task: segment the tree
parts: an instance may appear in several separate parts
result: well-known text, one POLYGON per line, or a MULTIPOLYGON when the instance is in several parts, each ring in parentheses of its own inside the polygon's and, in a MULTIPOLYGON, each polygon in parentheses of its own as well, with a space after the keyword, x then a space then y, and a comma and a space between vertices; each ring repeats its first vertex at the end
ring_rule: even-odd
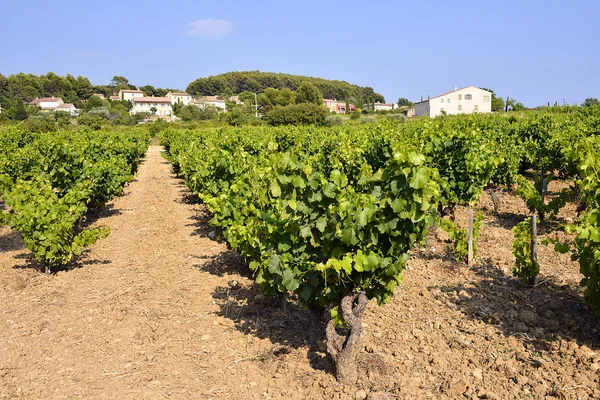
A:
POLYGON ((302 82, 298 88, 296 95, 296 103, 309 103, 321 105, 323 97, 321 93, 318 88, 314 85, 308 82, 302 82))
POLYGON ((410 101, 406 98, 402 98, 402 97, 398 99, 398 106, 400 107, 404 106, 408 107, 412 107, 414 105, 413 102, 410 101))
POLYGON ((138 88, 144 93, 144 95, 149 97, 156 96, 156 90, 153 86, 149 85, 145 85, 138 88))
POLYGON ((151 106, 150 111, 154 116, 156 114, 157 110, 157 108, 156 107, 152 107, 151 106))
POLYGON ((75 91, 78 98, 83 100, 87 99, 92 96, 93 92, 93 87, 88 78, 83 77, 78 75, 75 82, 75 91))
POLYGON ((524 105, 522 103, 518 102, 514 99, 507 97, 505 105, 505 110, 506 112, 511 111, 521 111, 525 109, 524 105))
POLYGON ((591 107, 600 104, 600 101, 596 98, 587 98, 582 105, 582 107, 591 107))
POLYGON ((102 107, 106 107, 105 101, 104 101, 100 98, 97 96, 91 96, 88 101, 85 103, 84 108, 85 111, 88 111, 94 108, 102 107))
POLYGON ((179 112, 180 112, 183 106, 181 99, 178 99, 176 103, 173 104, 173 113, 177 116, 179 116, 179 112))
POLYGON ((503 110, 505 106, 503 98, 497 97, 493 95, 492 98, 491 107, 491 111, 497 112, 503 110))
POLYGON ((20 100, 15 100, 14 102, 13 100, 12 110, 9 110, 9 115, 11 115, 13 119, 19 121, 23 121, 27 119, 28 117, 24 102, 20 100))
POLYGON ((126 85, 128 88, 129 82, 130 81, 126 78, 122 76, 114 76, 111 81, 110 84, 111 86, 116 87, 120 84, 126 85))
POLYGON ((271 125, 292 125, 303 124, 308 125, 313 124, 322 125, 329 113, 327 109, 321 105, 311 104, 313 103, 301 103, 299 104, 293 104, 285 106, 276 106, 266 114, 266 120, 271 125))

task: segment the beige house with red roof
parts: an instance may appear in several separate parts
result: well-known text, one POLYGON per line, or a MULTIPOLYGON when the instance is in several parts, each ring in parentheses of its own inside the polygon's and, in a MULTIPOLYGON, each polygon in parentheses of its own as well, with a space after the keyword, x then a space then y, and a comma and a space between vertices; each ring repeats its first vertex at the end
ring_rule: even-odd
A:
POLYGON ((189 105, 192 101, 192 97, 190 94, 179 92, 168 92, 165 97, 171 99, 171 101, 173 105, 177 103, 177 102, 181 102, 183 106, 184 105, 189 105))
POLYGON ((144 93, 140 90, 120 90, 118 94, 119 98, 122 100, 128 100, 132 101, 134 97, 144 97, 144 93))
POLYGON ((191 103, 203 109, 206 107, 210 107, 210 106, 218 108, 224 111, 226 110, 226 100, 222 99, 217 96, 203 96, 191 103))
POLYGON ((133 106, 130 112, 132 115, 143 112, 147 112, 162 118, 171 117, 172 113, 172 102, 171 98, 163 97, 141 97, 137 96, 132 98, 132 102, 133 106))
POLYGON ((422 116, 435 117, 443 114, 443 113, 451 115, 466 113, 491 113, 491 92, 489 92, 474 86, 469 86, 461 89, 456 88, 452 91, 415 103, 414 108, 415 116, 422 116))
MULTIPOLYGON (((339 101, 335 99, 323 99, 323 106, 325 106, 330 112, 334 112, 340 114, 345 114, 347 110, 346 109, 346 101, 339 101)), ((357 109, 356 108, 353 104, 349 104, 350 111, 354 111, 357 109)))

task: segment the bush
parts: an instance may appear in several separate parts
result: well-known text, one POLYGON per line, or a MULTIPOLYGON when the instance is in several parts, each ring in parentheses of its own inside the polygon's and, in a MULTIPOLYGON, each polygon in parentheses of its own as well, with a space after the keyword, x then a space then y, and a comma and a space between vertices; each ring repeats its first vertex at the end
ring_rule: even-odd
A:
POLYGON ((368 116, 370 117, 360 117, 360 123, 362 124, 373 123, 373 124, 377 122, 377 118, 368 116))
POLYGON ((343 118, 342 116, 334 115, 330 115, 325 118, 325 125, 329 127, 338 126, 344 125, 343 124, 343 118))
POLYGON ((78 124, 81 125, 89 127, 94 130, 100 130, 102 127, 103 118, 97 115, 91 115, 87 113, 82 115, 78 118, 78 124))
POLYGON ((87 112, 88 115, 93 116, 98 116, 102 118, 108 119, 110 115, 110 113, 107 107, 96 107, 98 108, 94 108, 87 112))
POLYGON ((393 121, 404 122, 407 120, 406 116, 403 114, 389 114, 386 118, 389 120, 393 121))
POLYGON ((56 126, 54 116, 49 113, 36 116, 31 116, 26 119, 23 124, 24 129, 31 132, 52 132, 56 131, 56 126))
POLYGON ((299 104, 282 106, 277 106, 267 113, 266 118, 267 122, 271 125, 282 125, 313 124, 322 125, 329 113, 327 109, 321 105, 306 103, 299 104))

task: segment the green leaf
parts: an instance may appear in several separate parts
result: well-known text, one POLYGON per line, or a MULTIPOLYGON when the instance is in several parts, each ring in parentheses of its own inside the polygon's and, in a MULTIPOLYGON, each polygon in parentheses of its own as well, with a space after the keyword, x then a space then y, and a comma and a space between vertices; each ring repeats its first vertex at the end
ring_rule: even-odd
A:
POLYGON ((416 172, 411 177, 409 182, 409 186, 415 189, 421 189, 425 187, 429 179, 429 175, 428 170, 424 167, 419 167, 416 172))
POLYGON ((278 185, 276 181, 272 181, 270 189, 273 196, 274 197, 279 197, 281 194, 281 189, 279 185, 278 185))
POLYGON ((295 278, 295 276, 291 270, 287 269, 286 268, 283 272, 283 277, 282 282, 286 289, 293 292, 294 291, 299 287, 299 283, 295 278))
POLYGON ((326 197, 330 198, 334 198, 336 194, 336 189, 334 184, 330 182, 329 182, 327 183, 326 183, 323 189, 323 193, 326 197))

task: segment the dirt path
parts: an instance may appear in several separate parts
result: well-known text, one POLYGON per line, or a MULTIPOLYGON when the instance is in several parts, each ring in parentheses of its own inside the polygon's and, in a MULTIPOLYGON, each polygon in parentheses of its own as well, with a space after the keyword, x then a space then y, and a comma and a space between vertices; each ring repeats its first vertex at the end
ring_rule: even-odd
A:
MULTIPOLYGON (((308 346, 308 313, 290 300, 284 312, 279 300, 261 295, 242 264, 222 243, 210 239, 206 213, 174 175, 157 146, 151 146, 137 177, 94 224, 110 226, 113 234, 97 243, 75 269, 47 276, 30 268, 28 253, 18 235, 0 226, 0 399, 91 399, 346 399, 363 398, 357 389, 364 389, 371 399, 538 398, 600 398, 600 343, 598 322, 582 300, 576 263, 541 246, 542 284, 535 288, 525 287, 512 277, 511 228, 526 211, 523 203, 503 194, 504 212, 499 218, 492 215, 489 200, 484 197, 481 207, 486 213, 477 266, 470 268, 451 260, 442 237, 432 234, 426 247, 416 253, 392 302, 382 308, 370 303, 365 319, 367 333, 361 366, 363 377, 357 388, 340 386, 333 378, 331 360, 326 356, 322 342, 316 347, 308 346)), ((457 215, 464 219, 464 210, 457 215)))
MULTIPOLYGON (((244 361, 257 356, 246 343, 255 340, 232 327, 232 321, 216 314, 220 309, 212 297, 219 287, 226 291, 232 278, 219 272, 220 265, 217 256, 226 250, 225 246, 207 238, 207 225, 202 206, 186 202, 187 190, 171 173, 170 166, 161 156, 159 147, 151 146, 136 179, 109 208, 106 216, 95 223, 109 226, 112 231, 110 236, 94 245, 80 268, 47 277, 27 268, 26 251, 17 235, 0 229, 0 245, 5 249, 0 256, 3 280, 0 286, 0 398, 24 397, 29 398, 243 398, 268 391, 260 380, 260 368, 256 378, 246 371, 247 378, 227 383, 237 371, 245 370, 244 361)), ((238 287, 245 280, 238 276, 231 286, 238 287)), ((259 346, 268 351, 270 344, 266 340, 259 346)), ((235 259, 225 253, 225 259, 235 259)))

